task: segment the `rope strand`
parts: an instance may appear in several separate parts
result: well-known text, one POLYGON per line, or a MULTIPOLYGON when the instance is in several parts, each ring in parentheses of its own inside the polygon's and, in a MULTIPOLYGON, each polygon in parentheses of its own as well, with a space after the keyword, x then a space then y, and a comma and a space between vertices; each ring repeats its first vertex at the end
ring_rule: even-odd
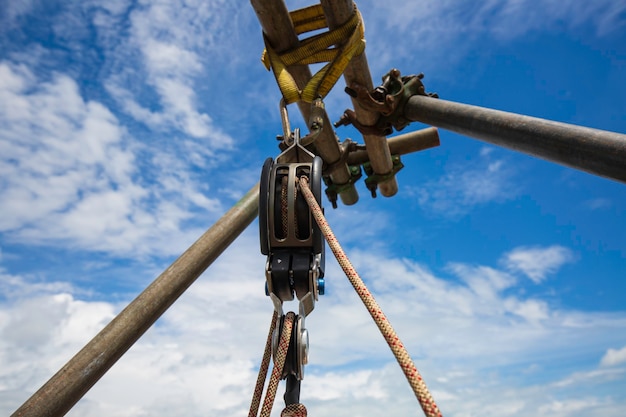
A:
POLYGON ((267 338, 264 352, 257 379, 248 417, 256 417, 258 412, 265 382, 271 358, 271 348, 273 331, 275 329, 278 316, 278 312, 274 310, 267 338))
POLYGON ((312 193, 309 187, 307 178, 303 176, 299 180, 300 188, 309 206, 314 217, 326 239, 332 251, 349 280, 375 322, 397 360, 419 402, 422 409, 427 417, 443 417, 420 374, 404 346, 378 304, 356 271, 340 245, 324 216, 323 212, 312 193))
POLYGON ((289 346, 290 341, 295 318, 295 314, 292 312, 288 312, 284 317, 282 332, 278 346, 275 353, 274 364, 267 389, 264 401, 261 410, 260 417, 269 417, 271 412, 279 383, 281 378, 284 365, 289 346))
MULTIPOLYGON (((294 325, 296 316, 294 312, 288 312, 285 316, 282 324, 281 335, 274 357, 274 364, 259 417, 269 417, 271 413, 273 406, 278 386, 282 375, 294 325)), ((279 327, 278 320, 278 313, 274 311, 267 340, 263 358, 256 384, 249 412, 248 417, 257 417, 258 410, 260 403, 271 356, 272 344, 272 336, 275 329, 279 327)), ((307 417, 307 411, 303 404, 291 404, 282 411, 281 417, 307 417)))

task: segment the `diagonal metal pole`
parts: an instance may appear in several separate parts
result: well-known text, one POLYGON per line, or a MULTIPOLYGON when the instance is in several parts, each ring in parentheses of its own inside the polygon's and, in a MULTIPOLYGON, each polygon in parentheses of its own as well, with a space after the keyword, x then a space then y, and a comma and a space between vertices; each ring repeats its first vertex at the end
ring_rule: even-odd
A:
POLYGON ((417 95, 410 98, 404 108, 404 114, 410 121, 417 121, 445 129, 540 158, 593 174, 626 183, 626 135, 618 133, 584 127, 475 106, 417 95))
POLYGON ((200 275, 243 231, 254 219, 258 213, 259 184, 257 184, 173 263, 62 368, 13 414, 12 417, 57 417, 65 415, 80 399, 185 291, 200 275))

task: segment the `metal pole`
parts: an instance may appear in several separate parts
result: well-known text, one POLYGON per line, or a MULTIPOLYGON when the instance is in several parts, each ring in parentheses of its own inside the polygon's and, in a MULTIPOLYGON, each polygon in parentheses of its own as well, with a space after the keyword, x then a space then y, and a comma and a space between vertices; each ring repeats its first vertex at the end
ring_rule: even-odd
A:
MULTIPOLYGON (((379 175, 385 175, 392 171, 393 166, 390 149, 385 136, 364 134, 363 138, 366 145, 369 159, 374 172, 379 175)), ((353 57, 344 72, 344 78, 348 86, 358 84, 370 91, 374 88, 368 63, 365 52, 360 55, 353 57)), ((351 18, 355 11, 353 0, 320 0, 330 29, 335 29, 351 18)), ((364 109, 353 97, 352 102, 358 121, 365 126, 370 126, 376 124, 380 114, 364 109)), ((398 190, 398 185, 395 175, 386 180, 379 183, 378 188, 383 196, 390 197, 396 194, 398 190)))
MULTIPOLYGON (((431 127, 388 138, 388 142, 391 155, 402 155, 414 152, 420 151, 439 146, 440 142, 437 128, 431 127)), ((349 154, 347 160, 349 165, 363 164, 369 161, 369 157, 367 151, 363 150, 358 150, 349 154)))
POLYGON ((540 158, 594 174, 626 183, 626 135, 617 133, 568 124, 532 117, 422 96, 412 96, 404 107, 404 114, 410 121, 418 121, 452 131, 540 158))
MULTIPOLYGON (((251 4, 258 18, 264 33, 274 49, 280 53, 299 46, 299 41, 284 0, 251 0, 251 4)), ((336 137, 332 128, 332 124, 325 110, 323 116, 324 127, 315 144, 316 148, 324 162, 329 166, 335 164, 341 160, 341 151, 336 137)), ((293 65, 288 68, 299 88, 303 88, 312 77, 309 67, 305 65, 293 65)), ((337 164, 330 176, 333 182, 339 185, 349 184, 350 172, 346 164, 337 164)), ((358 200, 358 194, 354 185, 348 185, 340 194, 340 198, 345 205, 355 204, 358 200)), ((298 105, 305 121, 309 121, 310 109, 309 103, 299 102, 298 105)))
POLYGON ((82 397, 149 328, 256 217, 258 212, 259 185, 257 184, 173 263, 134 300, 12 415, 12 417, 24 416, 33 417, 57 417, 65 415, 82 397))

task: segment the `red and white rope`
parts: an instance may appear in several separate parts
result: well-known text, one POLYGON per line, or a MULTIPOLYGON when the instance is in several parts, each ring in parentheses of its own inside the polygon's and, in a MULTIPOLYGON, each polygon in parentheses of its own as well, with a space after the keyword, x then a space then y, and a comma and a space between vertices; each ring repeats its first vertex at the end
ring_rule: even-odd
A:
POLYGON ((348 278, 375 322, 397 360, 420 404, 427 417, 441 417, 442 415, 420 374, 402 343, 376 301, 356 271, 340 245, 325 218, 323 212, 312 193, 309 187, 307 178, 303 176, 299 180, 300 188, 309 206, 314 217, 327 241, 329 246, 348 278))
POLYGON ((306 407, 302 404, 298 403, 299 404, 291 404, 285 407, 281 413, 281 417, 307 417, 307 411, 306 407))
MULTIPOLYGON (((269 417, 271 413, 277 390, 282 374, 291 338, 293 328, 296 316, 294 312, 288 312, 284 317, 280 339, 274 357, 274 364, 259 417, 269 417)), ((278 314, 274 312, 267 340, 263 358, 253 396, 249 412, 249 417, 257 417, 257 413, 262 395, 271 355, 272 334, 279 324, 278 314)), ((293 404, 286 407, 281 414, 282 417, 306 417, 306 408, 301 404, 293 404)))
POLYGON ((271 358, 271 348, 273 332, 276 326, 278 316, 278 312, 274 310, 267 338, 264 352, 257 379, 248 417, 256 417, 258 412, 265 382, 271 358))

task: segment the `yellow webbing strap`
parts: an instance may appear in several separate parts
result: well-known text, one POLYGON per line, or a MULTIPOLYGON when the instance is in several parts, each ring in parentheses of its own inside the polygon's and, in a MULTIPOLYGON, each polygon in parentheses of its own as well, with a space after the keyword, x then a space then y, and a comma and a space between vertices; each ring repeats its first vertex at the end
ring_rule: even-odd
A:
MULTIPOLYGON (((302 101, 310 103, 318 97, 325 97, 343 73, 353 56, 361 54, 365 50, 364 25, 360 14, 355 5, 355 12, 351 18, 338 28, 302 40, 297 47, 281 54, 277 53, 270 45, 268 39, 264 36, 266 48, 261 58, 267 70, 272 70, 282 94, 287 104, 302 101), (314 75, 304 88, 300 90, 287 68, 292 65, 304 65, 327 62, 325 66, 314 75)), ((298 34, 328 28, 322 6, 320 4, 289 12, 296 32, 298 34)))

